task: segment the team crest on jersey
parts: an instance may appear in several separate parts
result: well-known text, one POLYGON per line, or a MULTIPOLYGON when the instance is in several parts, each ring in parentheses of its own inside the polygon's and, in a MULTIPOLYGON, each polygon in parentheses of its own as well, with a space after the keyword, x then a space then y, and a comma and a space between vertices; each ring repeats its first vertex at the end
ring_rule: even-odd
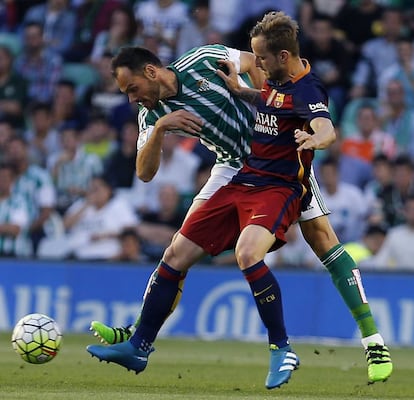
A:
POLYGON ((197 81, 198 90, 199 92, 208 91, 210 88, 209 84, 209 80, 205 78, 203 78, 197 81))
POLYGON ((275 88, 272 89, 265 85, 262 91, 262 96, 266 102, 266 106, 271 106, 277 108, 292 109, 292 95, 278 92, 275 88))
POLYGON ((274 103, 273 102, 275 108, 281 108, 283 105, 285 98, 285 94, 281 93, 277 93, 275 98, 274 103))

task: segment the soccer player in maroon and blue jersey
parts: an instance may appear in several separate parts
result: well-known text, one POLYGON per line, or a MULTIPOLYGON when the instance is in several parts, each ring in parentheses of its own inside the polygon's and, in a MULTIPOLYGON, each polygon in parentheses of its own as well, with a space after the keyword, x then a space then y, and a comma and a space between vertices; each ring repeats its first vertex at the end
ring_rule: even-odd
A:
POLYGON ((258 109, 252 145, 252 151, 241 169, 227 185, 221 188, 208 200, 188 217, 172 244, 168 247, 147 292, 141 314, 140 322, 130 340, 109 346, 88 346, 88 351, 99 359, 117 363, 138 373, 145 369, 153 343, 163 323, 173 309, 187 271, 197 261, 206 254, 216 255, 224 250, 234 248, 238 264, 250 286, 261 318, 268 331, 270 354, 270 366, 265 385, 270 389, 281 385, 289 380, 292 372, 300 363, 290 346, 284 323, 280 288, 276 279, 263 260, 266 253, 283 245, 287 228, 299 218, 301 211, 309 206, 311 183, 309 179, 314 149, 326 148, 336 138, 327 107, 327 97, 319 82, 310 72, 310 66, 300 58, 297 37, 297 23, 282 13, 271 13, 266 15, 252 32, 252 46, 258 65, 266 74, 267 82, 262 91, 242 89, 232 78, 236 70, 229 64, 229 77, 219 73, 229 85, 233 84, 233 91, 246 99, 254 100, 258 109), (278 32, 270 36, 276 44, 277 52, 269 52, 265 30, 270 27, 278 32))

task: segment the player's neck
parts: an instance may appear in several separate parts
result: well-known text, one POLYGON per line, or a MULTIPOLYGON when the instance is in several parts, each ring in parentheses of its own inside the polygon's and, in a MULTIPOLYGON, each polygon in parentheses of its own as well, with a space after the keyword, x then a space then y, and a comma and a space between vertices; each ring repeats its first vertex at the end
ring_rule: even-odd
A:
POLYGON ((160 97, 161 99, 165 99, 177 95, 178 91, 178 81, 176 76, 174 72, 170 70, 166 69, 164 70, 160 77, 160 80, 161 89, 160 97))
POLYGON ((305 66, 303 60, 298 57, 291 61, 292 62, 288 70, 288 79, 294 79, 299 76, 303 74, 305 70, 305 66))

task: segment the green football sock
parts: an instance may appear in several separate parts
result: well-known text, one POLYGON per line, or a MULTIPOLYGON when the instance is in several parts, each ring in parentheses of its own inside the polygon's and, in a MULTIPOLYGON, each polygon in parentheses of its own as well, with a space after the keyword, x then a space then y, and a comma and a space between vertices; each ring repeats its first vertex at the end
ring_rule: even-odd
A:
POLYGON ((377 328, 370 309, 363 287, 359 269, 350 255, 346 251, 342 245, 338 244, 329 250, 320 260, 330 273, 333 282, 344 300, 357 324, 360 330, 362 337, 370 336, 378 332, 377 328))

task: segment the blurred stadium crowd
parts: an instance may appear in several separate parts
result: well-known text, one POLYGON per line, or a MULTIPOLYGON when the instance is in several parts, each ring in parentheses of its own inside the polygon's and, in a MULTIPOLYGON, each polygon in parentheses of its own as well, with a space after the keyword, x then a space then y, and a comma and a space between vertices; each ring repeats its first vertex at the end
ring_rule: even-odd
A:
MULTIPOLYGON (((170 135, 165 140, 160 170, 152 182, 142 183, 135 176, 135 164, 137 129, 136 121, 137 105, 128 103, 126 96, 120 93, 111 75, 110 60, 123 45, 138 45, 150 48, 166 64, 193 47, 204 44, 221 43, 243 50, 249 50, 249 30, 266 11, 281 10, 299 20, 302 56, 310 61, 314 72, 322 79, 329 92, 331 113, 337 129, 338 140, 329 150, 316 152, 315 167, 324 198, 331 211, 331 222, 339 237, 362 267, 380 270, 401 269, 414 270, 414 53, 414 2, 409 0, 225 0, 3 0, 0 4, 0 256, 21 258, 140 261, 158 260, 181 223, 194 195, 204 183, 214 162, 214 156, 196 140, 170 135)), ((321 265, 307 246, 296 225, 289 228, 289 243, 276 253, 269 253, 267 262, 274 268, 285 266, 319 269, 321 265)), ((218 264, 235 263, 232 252, 205 261, 218 264)))

